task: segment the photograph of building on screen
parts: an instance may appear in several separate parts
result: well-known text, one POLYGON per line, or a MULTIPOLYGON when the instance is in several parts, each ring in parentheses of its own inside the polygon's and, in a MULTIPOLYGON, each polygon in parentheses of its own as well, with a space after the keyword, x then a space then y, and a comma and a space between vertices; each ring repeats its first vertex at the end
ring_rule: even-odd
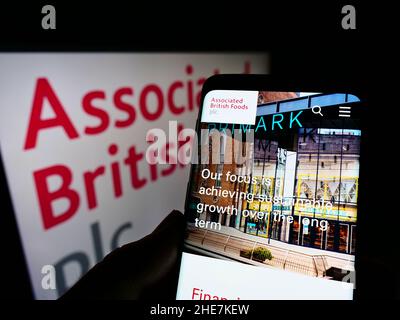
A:
MULTIPOLYGON (((288 130, 281 130, 279 135, 255 131, 254 142, 250 144, 252 159, 244 164, 228 163, 194 165, 192 171, 192 187, 188 198, 187 209, 189 220, 185 243, 187 248, 200 254, 228 259, 256 266, 277 268, 288 271, 331 280, 342 281, 344 276, 354 270, 354 259, 357 235, 357 209, 360 145, 361 131, 351 126, 346 130, 346 123, 355 119, 339 118, 341 128, 333 128, 305 126, 288 130), (250 178, 241 182, 224 179, 228 175, 244 176, 250 178), (221 196, 221 190, 226 190, 240 196, 228 197, 221 196), (204 172, 216 176, 220 173, 221 179, 212 179, 204 178, 204 172)), ((286 104, 289 111, 301 110, 302 106, 310 96, 328 103, 321 109, 324 113, 325 107, 330 107, 329 103, 338 104, 337 96, 326 94, 313 95, 291 92, 260 92, 258 100, 257 119, 271 113, 271 108, 278 108, 283 112, 286 104), (282 104, 277 107, 277 101, 282 104)), ((223 154, 226 141, 220 145, 223 154)), ((346 106, 346 101, 340 101, 340 106, 346 106)), ((210 127, 210 124, 202 123, 202 127, 210 127)), ((235 139, 229 136, 224 139, 235 139)))

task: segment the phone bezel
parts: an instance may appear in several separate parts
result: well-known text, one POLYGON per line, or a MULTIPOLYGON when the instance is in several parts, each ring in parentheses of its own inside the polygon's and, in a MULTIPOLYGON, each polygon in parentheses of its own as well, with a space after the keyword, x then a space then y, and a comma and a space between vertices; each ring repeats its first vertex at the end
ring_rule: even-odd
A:
MULTIPOLYGON (((345 93, 354 95, 358 97, 366 110, 363 114, 363 119, 367 117, 368 107, 368 98, 366 92, 361 89, 365 87, 361 81, 354 79, 345 78, 341 79, 320 79, 292 76, 278 77, 269 75, 229 74, 224 75, 215 75, 207 79, 203 86, 198 116, 196 122, 196 133, 198 133, 203 106, 204 99, 208 92, 215 90, 240 90, 263 91, 299 92, 345 93)), ((362 121, 362 136, 360 150, 359 192, 358 205, 358 212, 362 212, 362 215, 357 214, 357 235, 355 261, 355 266, 356 274, 362 271, 362 265, 360 257, 362 248, 360 245, 364 236, 367 232, 363 230, 364 220, 367 215, 366 211, 367 207, 364 204, 366 200, 365 187, 363 182, 366 169, 366 160, 362 155, 367 147, 366 141, 365 137, 369 137, 366 121, 362 121)), ((193 166, 191 164, 185 199, 185 217, 187 217, 187 208, 192 184, 191 179, 193 171, 193 166)), ((359 279, 357 276, 356 285, 353 294, 353 300, 357 300, 362 296, 359 288, 359 279)), ((180 252, 182 255, 184 244, 183 239, 180 252)))

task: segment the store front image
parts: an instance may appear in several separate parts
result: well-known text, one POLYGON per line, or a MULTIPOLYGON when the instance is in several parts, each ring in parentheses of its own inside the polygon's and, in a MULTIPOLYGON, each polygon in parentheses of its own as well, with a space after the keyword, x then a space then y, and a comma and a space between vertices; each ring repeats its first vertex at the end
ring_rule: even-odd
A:
POLYGON ((328 225, 327 230, 323 230, 319 227, 311 226, 305 227, 303 223, 299 224, 299 218, 295 217, 291 227, 289 243, 324 250, 353 254, 355 253, 356 229, 356 225, 352 223, 344 223, 336 221, 328 221, 328 225))
POLYGON ((249 188, 255 195, 254 203, 247 203, 246 209, 269 212, 269 219, 246 218, 241 220, 241 224, 245 233, 306 247, 351 254, 355 252, 356 233, 359 160, 360 130, 351 130, 311 129, 303 128, 291 138, 295 139, 294 147, 290 150, 281 147, 279 141, 255 140, 254 164, 252 174, 256 176, 258 181, 268 180, 272 182, 269 186, 258 184, 249 188), (283 200, 291 199, 292 205, 275 205, 257 200, 257 195, 280 196, 283 200), (320 203, 329 203, 331 207, 310 207, 303 204, 308 201, 312 201, 320 203), (284 219, 275 219, 273 214, 280 214, 280 217, 293 216, 291 224, 284 219))

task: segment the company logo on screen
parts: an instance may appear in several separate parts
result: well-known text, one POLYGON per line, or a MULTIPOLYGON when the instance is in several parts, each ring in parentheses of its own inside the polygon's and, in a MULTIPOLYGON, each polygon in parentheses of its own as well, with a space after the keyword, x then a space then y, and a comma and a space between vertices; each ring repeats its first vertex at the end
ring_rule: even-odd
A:
POLYGON ((201 122, 227 123, 240 124, 249 124, 254 125, 256 120, 257 104, 258 91, 241 91, 219 90, 209 91, 205 97, 202 111, 201 122))

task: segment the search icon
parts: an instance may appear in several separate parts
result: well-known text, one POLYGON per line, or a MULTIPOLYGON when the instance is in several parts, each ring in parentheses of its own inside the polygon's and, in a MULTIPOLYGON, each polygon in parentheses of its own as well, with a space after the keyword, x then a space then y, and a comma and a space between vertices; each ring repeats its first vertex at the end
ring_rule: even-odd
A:
POLYGON ((312 107, 312 112, 315 114, 319 114, 320 116, 324 116, 323 115, 321 112, 321 107, 317 105, 312 107))

